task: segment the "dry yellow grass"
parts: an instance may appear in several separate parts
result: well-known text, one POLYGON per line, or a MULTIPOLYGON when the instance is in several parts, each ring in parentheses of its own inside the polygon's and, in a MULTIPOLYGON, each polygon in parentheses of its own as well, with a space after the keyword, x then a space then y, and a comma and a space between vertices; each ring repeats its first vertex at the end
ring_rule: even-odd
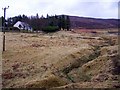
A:
POLYGON ((114 88, 119 85, 119 83, 115 81, 110 82, 108 81, 106 82, 96 82, 98 83, 94 82, 86 82, 82 83, 84 82, 78 83, 74 83, 63 86, 59 87, 55 87, 48 90, 58 90, 67 89, 65 90, 75 89, 88 88, 99 88, 97 89, 105 87, 104 88, 104 89, 108 88, 106 89, 110 88, 114 88))
POLYGON ((40 34, 32 33, 6 33, 6 50, 3 54, 3 87, 15 87, 13 88, 20 87, 44 87, 48 88, 57 87, 69 84, 73 82, 73 81, 77 82, 81 80, 85 82, 88 78, 90 81, 92 77, 89 78, 88 75, 94 76, 98 75, 100 71, 102 71, 105 65, 109 59, 106 55, 116 54, 117 50, 117 42, 113 43, 112 44, 107 42, 107 40, 111 37, 110 39, 114 39, 112 37, 117 41, 116 38, 118 36, 110 36, 108 34, 104 34, 102 33, 98 36, 88 33, 89 34, 80 33, 82 34, 73 33, 69 31, 65 32, 66 31, 59 31, 59 32, 47 34, 39 33, 40 34), (75 72, 77 74, 77 78, 75 74, 75 72), (81 72, 81 77, 79 75, 81 72), (77 79, 80 77, 81 79, 77 79), (100 47, 103 46, 102 48, 100 47))
MULTIPOLYGON (((9 87, 15 87, 15 86, 24 84, 32 79, 41 79, 41 78, 47 70, 53 66, 53 64, 57 63, 58 62, 70 54, 71 54, 78 51, 80 49, 89 47, 89 45, 82 40, 70 37, 69 33, 68 32, 68 36, 63 35, 63 34, 61 35, 62 32, 57 33, 59 34, 56 33, 52 35, 46 34, 45 35, 41 34, 35 34, 17 33, 6 33, 6 50, 3 54, 3 74, 4 72, 6 76, 5 76, 6 78, 9 73, 9 75, 11 74, 8 79, 10 80, 5 79, 3 85, 9 87), (8 80, 11 83, 7 84, 8 80)), ((64 35, 66 33, 65 31, 64 35)))
POLYGON ((2 44, 3 40, 2 42, 3 37, 3 33, 1 31, 0 34, 0 46, 1 44, 0 49, 0 90, 2 87, 2 76, 1 78, 2 74, 2 46, 3 42, 2 44))
POLYGON ((41 80, 33 80, 32 82, 28 82, 25 86, 25 87, 30 88, 37 88, 35 87, 40 88, 49 88, 62 86, 67 84, 65 81, 58 77, 54 75, 50 75, 50 76, 41 80))

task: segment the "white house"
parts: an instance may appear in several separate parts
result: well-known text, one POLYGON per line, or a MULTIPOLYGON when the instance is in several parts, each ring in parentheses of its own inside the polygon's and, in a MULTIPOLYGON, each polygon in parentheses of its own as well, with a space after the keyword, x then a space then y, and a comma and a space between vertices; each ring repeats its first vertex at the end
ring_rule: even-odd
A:
POLYGON ((32 27, 28 24, 24 22, 19 21, 12 26, 15 27, 16 27, 21 30, 25 30, 32 31, 32 27))

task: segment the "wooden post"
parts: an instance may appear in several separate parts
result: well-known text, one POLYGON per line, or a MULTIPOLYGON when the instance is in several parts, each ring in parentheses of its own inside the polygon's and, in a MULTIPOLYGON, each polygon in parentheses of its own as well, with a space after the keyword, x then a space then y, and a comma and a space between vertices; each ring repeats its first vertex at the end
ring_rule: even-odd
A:
POLYGON ((6 14, 6 10, 7 8, 8 10, 9 6, 6 8, 6 7, 1 9, 5 10, 4 11, 4 15, 3 26, 3 51, 5 51, 5 20, 6 14))

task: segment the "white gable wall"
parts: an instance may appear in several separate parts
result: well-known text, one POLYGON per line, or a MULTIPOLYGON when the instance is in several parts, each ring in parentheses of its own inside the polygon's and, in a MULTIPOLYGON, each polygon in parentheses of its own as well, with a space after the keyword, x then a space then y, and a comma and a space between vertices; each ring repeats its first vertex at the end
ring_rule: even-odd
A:
POLYGON ((14 25, 13 27, 16 27, 20 29, 26 30, 30 30, 31 32, 32 28, 28 25, 29 24, 19 21, 15 24, 14 25), (20 26, 22 27, 19 27, 20 26))

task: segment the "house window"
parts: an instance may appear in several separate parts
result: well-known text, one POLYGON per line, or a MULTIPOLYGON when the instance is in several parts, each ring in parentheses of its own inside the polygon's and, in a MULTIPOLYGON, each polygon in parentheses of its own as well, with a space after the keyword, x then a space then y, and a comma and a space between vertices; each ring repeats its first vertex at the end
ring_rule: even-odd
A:
POLYGON ((19 24, 18 28, 19 27, 21 30, 22 26, 19 24))

